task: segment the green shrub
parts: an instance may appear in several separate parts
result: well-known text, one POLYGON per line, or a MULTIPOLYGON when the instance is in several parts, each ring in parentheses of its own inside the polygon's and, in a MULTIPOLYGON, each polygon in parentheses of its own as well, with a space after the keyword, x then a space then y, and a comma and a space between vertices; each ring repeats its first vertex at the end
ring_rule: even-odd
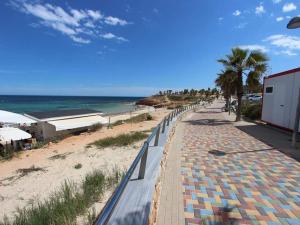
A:
POLYGON ((79 169, 82 168, 82 164, 80 163, 76 164, 74 167, 75 169, 79 169))
POLYGON ((9 143, 9 145, 5 145, 5 146, 0 145, 0 159, 4 160, 8 160, 12 158, 13 158, 15 150, 14 152, 14 150, 13 145, 12 147, 9 143))
POLYGON ((184 96, 178 95, 172 95, 168 96, 169 100, 174 101, 182 101, 184 98, 184 96))
POLYGON ((259 104, 255 103, 243 103, 242 108, 242 115, 243 115, 248 118, 254 120, 260 119, 261 117, 261 109, 262 105, 258 103, 259 104))
POLYGON ((137 123, 145 121, 153 120, 153 117, 148 113, 142 113, 144 114, 137 115, 125 120, 119 120, 111 124, 112 126, 116 126, 121 125, 125 123, 137 123))
POLYGON ((103 126, 103 125, 99 123, 100 124, 95 124, 90 127, 89 130, 90 132, 94 132, 100 130, 103 126))
MULTIPOLYGON (((119 175, 116 178, 116 173, 115 171, 105 176, 102 171, 97 170, 87 175, 80 186, 75 185, 74 183, 65 181, 59 190, 55 192, 46 200, 37 202, 29 207, 18 209, 11 222, 5 215, 3 221, 0 221, 0 225, 66 225, 75 224, 76 218, 79 215, 86 213, 88 208, 95 202, 101 198, 106 190, 108 190, 117 185, 122 177, 122 173, 117 169, 119 175)), ((94 216, 89 213, 88 218, 89 222, 95 218, 95 214, 94 216)))
POLYGON ((94 145, 99 148, 103 148, 113 146, 126 146, 138 141, 145 139, 148 135, 143 132, 133 132, 135 133, 127 134, 122 134, 118 136, 114 137, 109 137, 102 139, 99 140, 89 144, 90 145, 94 145))

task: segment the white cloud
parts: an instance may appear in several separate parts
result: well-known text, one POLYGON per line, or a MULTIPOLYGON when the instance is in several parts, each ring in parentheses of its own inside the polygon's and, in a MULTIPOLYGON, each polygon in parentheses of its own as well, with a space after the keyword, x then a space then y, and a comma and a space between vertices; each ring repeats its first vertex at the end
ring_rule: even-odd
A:
POLYGON ((73 41, 79 43, 86 44, 90 43, 90 40, 81 38, 82 37, 70 36, 73 41))
POLYGON ((153 8, 153 12, 157 14, 159 13, 159 10, 157 8, 153 8))
POLYGON ((283 0, 273 0, 273 3, 277 4, 281 2, 283 0))
POLYGON ((98 20, 103 18, 103 15, 99 12, 101 11, 87 10, 88 15, 94 19, 94 20, 98 20))
POLYGON ((238 24, 240 25, 235 26, 236 29, 242 29, 246 27, 248 23, 244 22, 242 23, 238 24))
POLYGON ((234 16, 238 16, 241 15, 241 11, 237 10, 234 12, 233 13, 234 16))
POLYGON ((280 35, 274 35, 267 37, 264 41, 268 42, 272 45, 280 49, 280 51, 279 52, 284 54, 291 55, 289 56, 297 55, 296 51, 300 51, 300 37, 295 36, 291 36, 279 34, 280 35))
POLYGON ((224 20, 224 18, 223 17, 219 17, 218 20, 220 22, 224 20))
POLYGON ((283 12, 289 12, 297 9, 297 6, 293 3, 286 3, 283 7, 283 9, 282 7, 283 12))
POLYGON ((47 25, 58 31, 62 32, 63 34, 70 35, 75 35, 77 34, 75 30, 67 26, 63 23, 58 22, 54 22, 52 23, 44 23, 47 25))
POLYGON ((128 41, 128 40, 122 37, 117 36, 111 33, 106 33, 102 34, 99 36, 105 39, 113 39, 124 42, 127 41, 128 41))
POLYGON ((110 25, 117 26, 115 25, 119 25, 123 26, 128 24, 128 22, 124 20, 120 19, 116 17, 109 16, 105 18, 105 23, 110 25))
MULTIPOLYGON (((102 25, 105 24, 116 26, 117 25, 123 26, 129 24, 126 20, 120 19, 116 17, 108 16, 105 17, 99 10, 85 9, 74 9, 69 7, 67 10, 62 8, 62 7, 51 4, 44 4, 39 1, 28 0, 24 1, 14 0, 10 0, 12 7, 22 12, 35 17, 39 20, 33 24, 38 24, 34 27, 39 27, 38 25, 49 27, 67 36, 75 42, 83 44, 87 44, 91 42, 90 38, 95 38, 100 32, 100 29, 104 33, 102 25)), ((126 41, 128 40, 122 37, 115 36, 114 39, 121 41, 126 41)))
POLYGON ((260 5, 256 7, 255 12, 257 15, 260 15, 266 12, 263 5, 260 5))
POLYGON ((264 53, 269 51, 270 50, 266 47, 262 45, 242 45, 237 47, 239 47, 239 48, 248 50, 253 51, 260 51, 264 53))
POLYGON ((298 55, 298 54, 290 50, 284 50, 279 53, 284 54, 290 56, 294 56, 298 55))
POLYGON ((276 20, 278 22, 282 21, 283 20, 285 19, 282 17, 277 17, 276 20))

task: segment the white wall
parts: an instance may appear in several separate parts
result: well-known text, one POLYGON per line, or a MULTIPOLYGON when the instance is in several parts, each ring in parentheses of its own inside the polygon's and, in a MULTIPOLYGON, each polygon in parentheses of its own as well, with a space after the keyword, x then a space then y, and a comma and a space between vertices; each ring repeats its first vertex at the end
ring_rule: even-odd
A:
POLYGON ((286 75, 265 79, 264 88, 262 118, 265 121, 286 128, 293 129, 294 119, 295 115, 298 96, 298 92, 300 87, 300 72, 296 72, 298 73, 293 73, 286 75), (273 93, 271 94, 266 93, 266 88, 273 85, 273 93))

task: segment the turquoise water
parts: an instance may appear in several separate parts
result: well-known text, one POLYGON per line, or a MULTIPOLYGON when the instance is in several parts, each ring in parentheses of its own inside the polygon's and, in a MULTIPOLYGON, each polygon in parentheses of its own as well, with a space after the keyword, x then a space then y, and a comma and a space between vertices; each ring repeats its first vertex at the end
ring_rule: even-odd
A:
POLYGON ((143 97, 100 97, 78 96, 12 96, 0 95, 0 110, 5 110, 20 113, 32 112, 45 111, 60 110, 67 109, 81 109, 79 108, 98 110, 96 111, 101 111, 104 113, 117 113, 130 111, 136 109, 135 102, 143 97))

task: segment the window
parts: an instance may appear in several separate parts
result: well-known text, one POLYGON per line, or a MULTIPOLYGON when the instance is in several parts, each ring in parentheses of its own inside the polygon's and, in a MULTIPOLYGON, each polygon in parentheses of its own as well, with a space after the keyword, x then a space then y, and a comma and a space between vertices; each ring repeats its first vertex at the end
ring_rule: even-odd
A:
POLYGON ((273 93, 273 86, 268 86, 270 87, 266 87, 265 92, 269 94, 273 93))

